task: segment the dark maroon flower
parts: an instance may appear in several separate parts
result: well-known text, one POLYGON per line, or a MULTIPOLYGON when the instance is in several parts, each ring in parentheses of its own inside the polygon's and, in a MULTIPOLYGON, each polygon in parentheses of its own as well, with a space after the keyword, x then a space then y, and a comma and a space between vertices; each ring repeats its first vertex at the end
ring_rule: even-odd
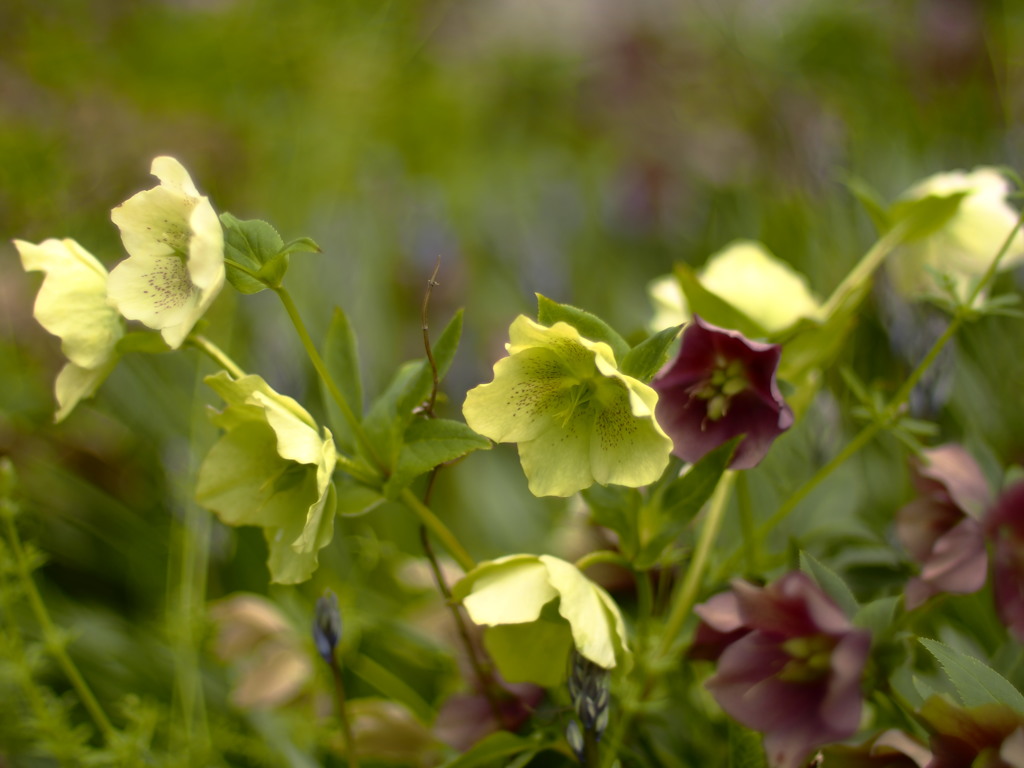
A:
POLYGON ((781 354, 781 346, 750 341, 740 333, 711 325, 695 315, 684 331, 679 355, 651 383, 659 395, 655 418, 674 442, 674 453, 687 462, 694 462, 737 435, 746 435, 733 456, 731 467, 737 469, 752 468, 763 459, 773 441, 794 422, 793 413, 783 399, 775 378, 781 354))
POLYGON ((741 580, 734 580, 729 599, 720 595, 694 609, 724 643, 742 629, 747 630, 726 645, 719 656, 716 674, 706 684, 725 712, 745 726, 764 733, 764 743, 770 764, 776 768, 799 768, 815 747, 847 738, 857 731, 862 705, 860 682, 870 646, 870 633, 854 628, 836 605, 806 574, 792 571, 766 587, 760 588, 741 580))
POLYGON ((933 759, 925 768, 1015 768, 1024 764, 1024 717, 1004 704, 990 704, 964 709, 954 706, 939 696, 931 696, 920 710, 920 717, 929 733, 933 759))
POLYGON ((897 511, 896 532, 901 543, 913 559, 922 564, 921 575, 908 581, 904 600, 908 609, 915 609, 933 595, 942 592, 966 594, 975 592, 983 586, 987 576, 988 560, 983 529, 979 519, 991 500, 991 495, 985 478, 975 461, 964 448, 956 444, 946 444, 923 452, 923 458, 911 460, 912 481, 920 496, 897 511))
POLYGON ((994 564, 993 568, 995 601, 1000 618, 1018 642, 1024 643, 1024 480, 1013 485, 1003 492, 994 508, 990 511, 985 520, 986 530, 995 542, 994 564))

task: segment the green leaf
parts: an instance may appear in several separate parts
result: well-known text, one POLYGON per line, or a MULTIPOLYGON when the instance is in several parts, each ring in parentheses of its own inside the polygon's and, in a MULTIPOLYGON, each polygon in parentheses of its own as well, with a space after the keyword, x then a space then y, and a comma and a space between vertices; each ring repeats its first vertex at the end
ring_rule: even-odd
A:
POLYGON ((672 344, 678 336, 683 325, 679 325, 665 329, 651 336, 631 349, 620 362, 620 368, 621 372, 646 383, 650 381, 666 362, 672 344))
POLYGON ((902 596, 889 596, 872 601, 861 606, 853 617, 854 625, 871 631, 874 637, 891 632, 896 611, 902 599, 902 596))
POLYGON ((279 253, 271 258, 262 265, 256 276, 258 280, 270 287, 275 288, 280 287, 289 265, 289 255, 286 253, 279 253))
POLYGON ((971 707, 994 703, 1005 704, 1024 716, 1024 695, 1002 676, 976 658, 957 651, 937 641, 926 638, 919 638, 919 642, 936 658, 944 672, 959 694, 963 706, 971 707))
POLYGON ((259 220, 241 220, 226 212, 219 215, 224 231, 225 257, 226 275, 231 284, 243 294, 253 294, 263 290, 269 286, 257 276, 264 265, 279 254, 285 244, 275 228, 267 222, 259 220))
POLYGON ((881 198, 875 190, 859 177, 853 176, 843 179, 844 184, 865 209, 880 235, 888 231, 892 225, 891 219, 881 198))
POLYGON ((462 422, 440 419, 423 419, 412 422, 403 437, 403 444, 394 470, 385 487, 385 491, 389 498, 394 498, 417 477, 439 465, 465 455, 476 450, 485 450, 491 448, 491 441, 475 432, 462 422))
POLYGON ((961 203, 969 192, 960 192, 953 194, 940 196, 930 195, 919 199, 897 202, 889 210, 891 219, 895 222, 905 222, 904 241, 911 241, 927 237, 942 229, 958 211, 961 203))
MULTIPOLYGON (((402 436, 413 417, 413 413, 429 396, 432 386, 432 371, 426 359, 403 363, 387 388, 372 404, 364 420, 364 426, 378 456, 387 462, 390 470, 395 468, 401 446, 402 436)), ((460 309, 431 346, 439 382, 449 369, 456 353, 461 334, 463 313, 460 309)))
POLYGON ((800 551, 800 569, 814 580, 822 589, 839 607, 847 617, 853 617, 859 609, 858 603, 851 590, 838 574, 833 571, 805 551, 800 551))
POLYGON ((595 315, 570 305, 558 303, 538 293, 538 322, 549 327, 558 322, 565 322, 576 328, 583 337, 592 341, 606 342, 611 348, 617 362, 621 362, 629 353, 631 347, 619 334, 606 323, 595 315))
POLYGON ((500 759, 506 759, 526 752, 537 753, 543 748, 534 741, 505 731, 498 731, 484 738, 467 751, 441 766, 441 768, 478 768, 482 766, 487 766, 500 759))
POLYGON ((698 315, 705 321, 721 327, 738 331, 750 338, 758 338, 767 336, 766 329, 728 302, 703 287, 693 269, 684 264, 676 264, 675 273, 679 281, 691 313, 698 315))
POLYGON ((729 754, 729 768, 768 768, 761 735, 730 720, 728 724, 729 754))
POLYGON ((708 453, 692 466, 685 474, 666 486, 659 500, 646 508, 651 512, 651 518, 645 521, 641 536, 645 541, 635 563, 640 568, 649 568, 657 564, 663 552, 682 532, 712 495, 722 475, 726 470, 739 443, 744 438, 741 434, 708 453))
POLYGON ((306 237, 302 237, 291 241, 282 247, 280 253, 284 254, 299 253, 321 253, 322 250, 317 243, 310 238, 306 237))
MULTIPOLYGON (((341 308, 336 307, 332 319, 323 347, 323 357, 326 368, 355 417, 361 419, 363 412, 363 398, 357 340, 355 334, 347 317, 341 308)), ((325 386, 321 380, 322 395, 326 405, 330 424, 337 443, 350 451, 356 443, 351 427, 325 386)))
POLYGON ((384 496, 377 490, 369 487, 343 476, 339 476, 335 481, 335 486, 337 498, 337 514, 343 516, 356 516, 367 513, 384 501, 384 496))

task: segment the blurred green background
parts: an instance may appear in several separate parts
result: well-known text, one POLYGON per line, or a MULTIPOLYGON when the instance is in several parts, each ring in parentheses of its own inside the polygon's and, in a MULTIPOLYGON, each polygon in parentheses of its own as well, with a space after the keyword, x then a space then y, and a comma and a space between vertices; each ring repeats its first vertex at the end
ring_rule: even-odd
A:
MULTIPOLYGON (((287 281, 317 339, 323 337, 334 304, 344 306, 359 336, 368 393, 383 385, 399 361, 422 354, 419 315, 424 286, 438 256, 443 260, 430 311, 436 329, 459 307, 466 307, 464 342, 446 386, 452 416, 468 388, 488 378, 515 314, 534 311, 534 291, 585 308, 636 339, 651 315, 645 285, 680 260, 697 265, 734 238, 754 238, 807 274, 816 293, 826 296, 875 238, 869 221, 842 182, 851 175, 865 179, 889 200, 923 175, 981 164, 1020 166, 1024 100, 1024 5, 1003 0, 496 0, 415 2, 224 0, 5 0, 0 6, 0 452, 11 456, 20 474, 31 533, 51 559, 43 573, 64 621, 90 619, 110 632, 81 640, 85 659, 145 629, 159 641, 177 570, 172 554, 190 508, 192 473, 215 436, 202 411, 213 399, 200 380, 211 368, 191 353, 125 360, 102 390, 62 425, 52 426, 52 381, 61 363, 59 344, 32 320, 31 307, 39 276, 23 274, 10 238, 74 237, 110 268, 124 256, 108 210, 156 181, 148 176, 150 160, 161 153, 179 157, 218 211, 271 221, 287 239, 310 235, 324 253, 294 257, 287 281)), ((529 497, 512 448, 506 445, 441 475, 437 505, 479 557, 550 548, 550 530, 564 504, 529 497)), ((941 415, 948 436, 976 444, 991 468, 1024 457, 1019 395, 1024 373, 1013 327, 991 320, 969 329, 953 370, 952 399, 941 415)), ((210 313, 208 333, 243 365, 319 412, 316 385, 284 313, 271 294, 242 298, 228 288, 210 313)), ((341 522, 340 543, 305 594, 346 579, 342 601, 355 616, 372 573, 343 554, 372 538, 378 548, 417 551, 414 529, 387 507, 372 521, 341 522)), ((785 440, 752 485, 770 501, 795 485, 840 445, 847 422, 824 407, 785 440)), ((843 509, 871 504, 864 521, 883 529, 907 490, 899 448, 883 444, 850 468, 843 509)), ((267 590, 260 536, 213 526, 209 593, 214 598, 236 589, 267 590)), ((908 366, 889 345, 888 316, 868 309, 845 358, 867 379, 891 388, 908 366)), ((100 686, 106 696, 136 689, 149 674, 155 692, 168 684, 143 652, 124 656, 100 686)))

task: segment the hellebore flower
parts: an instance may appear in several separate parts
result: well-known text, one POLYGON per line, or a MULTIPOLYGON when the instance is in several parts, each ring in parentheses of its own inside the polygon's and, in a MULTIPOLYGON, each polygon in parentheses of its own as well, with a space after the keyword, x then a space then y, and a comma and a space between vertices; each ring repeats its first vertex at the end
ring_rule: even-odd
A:
POLYGON ((468 393, 462 410, 469 427, 496 442, 518 442, 519 457, 533 495, 569 496, 596 483, 637 487, 657 481, 667 465, 672 444, 653 417, 657 396, 652 388, 618 371, 613 351, 607 344, 584 339, 575 328, 561 321, 548 328, 520 315, 510 326, 509 355, 495 364, 493 382, 476 387, 468 393))
POLYGON ((975 592, 983 586, 987 577, 988 560, 983 529, 979 519, 990 501, 991 496, 986 480, 979 467, 967 451, 957 444, 946 444, 924 451, 923 460, 912 460, 912 480, 920 496, 897 511, 896 528, 897 537, 912 558, 923 565, 920 576, 911 579, 906 586, 905 603, 908 610, 914 609, 939 592, 966 594, 975 592))
POLYGON ((589 580, 573 565, 555 557, 544 555, 512 555, 479 564, 452 588, 453 599, 462 603, 470 617, 476 624, 486 626, 484 644, 504 678, 511 682, 531 682, 548 687, 560 684, 566 677, 570 651, 574 648, 579 655, 603 669, 611 669, 628 653, 623 620, 616 604, 604 590, 589 580))
POLYGON ((1024 716, 1003 704, 988 704, 964 709, 954 706, 938 695, 933 695, 922 706, 919 715, 930 735, 930 746, 934 756, 925 768, 1024 768, 1024 716))
POLYGON ((19 240, 14 241, 26 271, 43 271, 45 277, 34 304, 34 317, 47 331, 61 338, 61 348, 68 362, 57 376, 55 387, 58 406, 54 421, 62 421, 82 399, 92 396, 116 364, 118 357, 114 349, 124 333, 124 324, 117 312, 107 301, 107 272, 98 260, 72 239, 49 239, 38 245, 19 240))
MULTIPOLYGON (((985 273, 1016 223, 1019 214, 1006 200, 1010 187, 1004 176, 995 168, 979 167, 969 173, 958 171, 936 174, 918 183, 905 192, 890 210, 891 217, 897 222, 916 202, 928 197, 945 198, 962 195, 956 211, 940 228, 905 244, 888 259, 887 270, 897 291, 909 299, 917 299, 938 293, 936 282, 929 269, 950 276, 961 300, 965 300, 976 283, 985 273)), ((1003 271, 1024 262, 1024 236, 1018 230, 999 266, 1003 271)))
POLYGON ((170 348, 178 348, 223 287, 225 279, 223 229, 207 197, 200 195, 187 172, 175 158, 162 156, 154 159, 151 171, 162 183, 157 187, 139 193, 112 210, 111 218, 121 231, 122 241, 130 257, 113 269, 109 281, 109 297, 124 316, 159 331, 170 348))
POLYGON ((331 433, 325 427, 322 438, 314 420, 294 399, 275 393, 260 376, 250 375, 234 381, 223 371, 205 380, 226 401, 226 408, 212 417, 213 423, 227 431, 211 449, 200 468, 197 485, 197 499, 228 525, 255 525, 263 528, 269 549, 268 565, 274 582, 293 584, 308 579, 317 566, 319 550, 331 542, 336 501, 331 478, 337 458, 331 433))
MULTIPOLYGON (((737 240, 711 256, 697 277, 702 287, 751 320, 770 334, 784 330, 803 318, 816 318, 820 313, 820 304, 810 291, 806 278, 774 255, 759 241, 737 240)), ((691 315, 679 283, 674 274, 652 281, 648 289, 656 314, 651 324, 654 332, 688 321, 691 315)))
POLYGON ((986 529, 995 540, 994 566, 993 570, 995 602, 999 616, 1018 642, 1024 643, 1024 481, 1016 483, 1003 492, 996 504, 986 517, 985 522, 986 529))
POLYGON ((870 634, 854 628, 836 605, 806 574, 792 571, 763 589, 738 579, 732 583, 732 592, 718 595, 694 610, 727 644, 720 649, 716 674, 705 684, 726 713, 745 726, 764 733, 764 745, 771 765, 777 768, 799 768, 815 747, 847 738, 858 729, 862 705, 860 682, 870 645, 870 634))
POLYGON ((772 442, 794 422, 793 413, 781 396, 775 377, 781 354, 781 346, 751 341, 738 332, 726 330, 705 322, 697 315, 683 331, 681 347, 677 358, 658 374, 652 384, 659 397, 656 412, 658 420, 674 442, 673 453, 688 462, 695 462, 712 450, 738 435, 745 434, 732 459, 731 467, 737 469, 753 468, 764 458, 772 442))
POLYGON ((230 695, 232 703, 243 709, 274 707, 285 704, 297 697, 312 676, 313 668, 298 631, 290 624, 275 604, 262 596, 240 593, 211 605, 209 611, 215 630, 214 651, 221 660, 238 664, 239 675, 230 695))
POLYGON ((891 729, 879 734, 861 745, 853 746, 838 744, 826 746, 821 752, 823 759, 821 764, 830 768, 926 768, 933 758, 931 752, 916 740, 902 731, 891 729))

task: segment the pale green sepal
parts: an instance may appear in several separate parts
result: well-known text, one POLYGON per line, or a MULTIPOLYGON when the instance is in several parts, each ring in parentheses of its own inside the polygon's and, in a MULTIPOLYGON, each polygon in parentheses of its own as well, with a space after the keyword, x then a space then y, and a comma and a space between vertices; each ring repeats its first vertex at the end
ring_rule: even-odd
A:
POLYGON ((667 465, 672 443, 653 417, 658 395, 649 386, 618 371, 615 354, 608 343, 583 338, 575 327, 560 321, 549 328, 521 315, 510 326, 507 357, 495 363, 493 381, 470 390, 463 405, 463 415, 471 429, 498 442, 516 442, 531 492, 538 496, 568 496, 592 485, 595 481, 636 487, 656 481, 667 465))
POLYGON ((588 579, 572 564, 551 556, 515 555, 479 564, 453 587, 453 600, 462 602, 472 621, 486 627, 484 641, 503 675, 510 680, 529 681, 544 685, 555 685, 565 678, 568 649, 574 646, 579 653, 601 667, 611 670, 620 662, 630 663, 624 623, 618 608, 605 591, 588 579))
POLYGON ((224 523, 235 525, 257 525, 263 528, 269 548, 268 566, 274 582, 293 583, 307 579, 316 567, 318 551, 331 540, 337 499, 331 479, 338 458, 331 431, 324 429, 322 438, 311 416, 297 402, 272 390, 259 376, 246 376, 237 380, 222 372, 205 379, 225 401, 226 407, 212 419, 227 432, 213 447, 200 467, 197 488, 198 501, 216 513, 224 523))
POLYGON ((96 368, 83 368, 70 362, 65 365, 58 375, 55 382, 55 392, 58 405, 58 409, 54 417, 55 424, 63 421, 80 401, 94 395, 99 386, 107 377, 116 365, 118 359, 114 358, 96 368))
MULTIPOLYGON (((915 225, 914 238, 888 257, 887 269, 897 291, 911 299, 919 299, 938 294, 941 289, 929 269, 946 276, 952 281, 956 295, 963 302, 986 271, 1016 223, 1018 212, 1006 201, 1011 185, 997 168, 979 167, 969 173, 958 171, 936 174, 920 182, 903 194, 889 211, 894 223, 907 222, 915 225), (923 227, 918 222, 922 205, 929 205, 936 213, 926 218, 923 227)), ((1000 270, 1010 269, 1024 262, 1024 235, 1017 230, 999 266, 1000 270)))
POLYGON ((95 258, 72 239, 49 239, 38 245, 19 240, 14 241, 25 271, 42 271, 46 275, 35 302, 34 317, 46 330, 60 338, 62 351, 70 362, 84 369, 97 368, 108 361, 115 346, 123 334, 123 325, 116 311, 107 301, 107 272, 95 258))
POLYGON ((153 162, 152 171, 161 181, 160 186, 137 194, 114 209, 110 216, 121 232, 122 241, 130 256, 111 271, 107 295, 123 316, 159 330, 170 348, 178 348, 220 291, 225 280, 223 231, 218 218, 207 198, 199 195, 186 170, 172 157, 158 157, 153 162))

